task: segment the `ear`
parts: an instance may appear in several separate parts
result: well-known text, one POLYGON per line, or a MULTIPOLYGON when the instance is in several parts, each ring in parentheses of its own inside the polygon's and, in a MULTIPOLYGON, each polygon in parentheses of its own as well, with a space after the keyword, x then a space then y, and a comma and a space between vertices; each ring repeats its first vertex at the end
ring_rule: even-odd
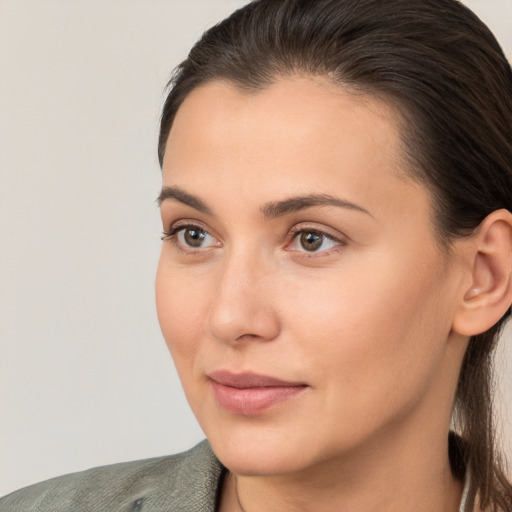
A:
POLYGON ((461 299, 454 316, 453 331, 466 336, 471 336, 482 333, 497 323, 511 305, 512 301, 512 214, 506 210, 502 209, 493 212, 483 220, 473 236, 470 253, 469 279, 464 279, 460 295, 461 299))

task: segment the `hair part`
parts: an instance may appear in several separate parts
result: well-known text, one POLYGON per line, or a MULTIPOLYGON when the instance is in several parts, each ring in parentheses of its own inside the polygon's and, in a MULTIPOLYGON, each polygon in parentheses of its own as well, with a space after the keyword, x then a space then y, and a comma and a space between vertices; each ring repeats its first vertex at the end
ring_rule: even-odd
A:
MULTIPOLYGON (((243 7, 205 33, 173 74, 162 113, 158 155, 162 165, 167 140, 175 115, 188 94, 197 87, 213 81, 224 80, 248 92, 261 90, 281 77, 300 75, 325 77, 344 88, 375 96, 397 107, 402 119, 403 150, 410 176, 424 184, 432 193, 434 223, 439 244, 448 250, 455 239, 470 235, 488 214, 502 207, 512 212, 512 70, 496 39, 478 17, 457 0, 256 0, 243 7)), ((472 499, 477 493, 482 507, 497 511, 512 511, 512 489, 496 447, 492 403, 492 358, 500 330, 511 309, 499 322, 485 333, 472 337, 463 361, 456 393, 454 419, 456 429, 465 441, 463 451, 472 473, 472 499)))

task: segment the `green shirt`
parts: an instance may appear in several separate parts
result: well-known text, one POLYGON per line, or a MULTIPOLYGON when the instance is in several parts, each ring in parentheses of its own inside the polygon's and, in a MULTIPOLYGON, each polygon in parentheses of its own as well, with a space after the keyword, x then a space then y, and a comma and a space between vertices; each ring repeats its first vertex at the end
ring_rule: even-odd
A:
POLYGON ((208 442, 204 441, 191 450, 176 455, 104 466, 47 480, 16 491, 0 499, 0 512, 214 512, 217 504, 218 492, 225 470, 213 453, 208 442))

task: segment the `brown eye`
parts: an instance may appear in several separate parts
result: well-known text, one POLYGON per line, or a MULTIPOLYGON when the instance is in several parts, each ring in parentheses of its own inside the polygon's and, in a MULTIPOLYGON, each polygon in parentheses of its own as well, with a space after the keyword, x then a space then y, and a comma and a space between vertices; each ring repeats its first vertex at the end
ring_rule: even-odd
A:
POLYGON ((197 248, 201 247, 208 234, 205 230, 194 227, 189 227, 191 228, 186 228, 182 230, 183 241, 187 245, 191 247, 197 248))
POLYGON ((305 231, 300 234, 300 238, 299 242, 303 249, 309 252, 314 252, 321 248, 325 238, 325 236, 319 233, 311 231, 305 231))
POLYGON ((191 249, 201 250, 221 246, 220 242, 206 230, 199 226, 193 225, 186 226, 178 226, 172 229, 168 232, 164 232, 162 240, 171 242, 178 247, 184 250, 191 249))
POLYGON ((298 253, 309 254, 310 256, 317 255, 327 255, 333 250, 339 249, 345 246, 345 242, 341 239, 335 237, 319 230, 304 228, 305 229, 295 228, 292 231, 293 237, 290 243, 288 244, 287 249, 298 253))

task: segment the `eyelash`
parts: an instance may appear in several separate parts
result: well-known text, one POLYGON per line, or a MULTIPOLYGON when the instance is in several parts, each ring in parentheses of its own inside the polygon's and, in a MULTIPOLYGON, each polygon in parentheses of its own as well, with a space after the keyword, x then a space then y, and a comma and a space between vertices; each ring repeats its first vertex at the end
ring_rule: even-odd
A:
POLYGON ((167 233, 166 231, 162 232, 162 235, 161 240, 163 241, 167 241, 171 239, 180 231, 187 228, 198 228, 202 230, 204 229, 199 226, 190 224, 188 225, 182 225, 171 227, 171 228, 167 233))
MULTIPOLYGON (((300 253, 302 258, 311 258, 327 256, 333 252, 337 252, 341 250, 348 244, 345 238, 339 237, 315 227, 311 227, 299 225, 293 227, 288 233, 287 237, 289 240, 286 244, 287 247, 296 240, 299 235, 303 233, 309 233, 318 235, 337 244, 336 246, 319 252, 297 251, 290 249, 284 249, 293 252, 300 253)), ((176 240, 176 235, 181 231, 188 229, 193 229, 201 231, 214 238, 212 234, 199 224, 180 224, 172 226, 168 232, 164 231, 160 240, 165 241, 172 242, 177 249, 187 254, 196 254, 203 251, 208 248, 195 248, 188 246, 184 246, 176 240)))

